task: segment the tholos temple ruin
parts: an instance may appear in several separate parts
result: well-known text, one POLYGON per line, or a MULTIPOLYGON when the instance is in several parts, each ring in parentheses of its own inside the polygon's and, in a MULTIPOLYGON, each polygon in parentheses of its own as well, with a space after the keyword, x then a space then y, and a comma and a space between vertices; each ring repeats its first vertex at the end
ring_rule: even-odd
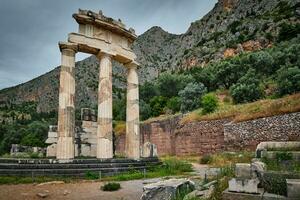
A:
POLYGON ((59 46, 61 51, 61 66, 59 96, 58 123, 57 140, 55 145, 48 146, 48 154, 54 156, 60 160, 70 160, 75 158, 75 108, 74 104, 75 98, 75 56, 77 52, 81 52, 96 55, 100 62, 99 71, 98 100, 98 111, 96 133, 96 138, 94 138, 95 156, 99 159, 106 159, 113 158, 112 103, 112 59, 124 65, 128 71, 127 79, 126 140, 126 157, 133 159, 140 159, 139 104, 138 80, 136 56, 132 50, 131 46, 137 36, 131 27, 128 31, 120 20, 116 20, 104 16, 101 11, 97 13, 85 10, 79 10, 73 17, 79 25, 79 33, 70 33, 68 36, 68 42, 59 42, 59 46))

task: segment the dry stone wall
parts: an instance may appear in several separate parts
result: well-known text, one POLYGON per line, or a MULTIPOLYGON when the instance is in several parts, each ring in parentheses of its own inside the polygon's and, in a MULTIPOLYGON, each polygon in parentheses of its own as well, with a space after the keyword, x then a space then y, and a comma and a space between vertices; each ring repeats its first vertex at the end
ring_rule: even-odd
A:
POLYGON ((243 150, 247 149, 251 150, 255 150, 257 145, 261 142, 266 141, 300 141, 300 112, 288 114, 271 117, 262 118, 254 120, 237 123, 230 123, 224 125, 224 137, 227 150, 243 150))

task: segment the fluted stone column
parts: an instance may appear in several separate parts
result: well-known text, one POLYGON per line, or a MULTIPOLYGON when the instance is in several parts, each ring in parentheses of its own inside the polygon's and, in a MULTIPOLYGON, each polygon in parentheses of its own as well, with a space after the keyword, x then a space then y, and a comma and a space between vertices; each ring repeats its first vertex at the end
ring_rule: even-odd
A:
POLYGON ((75 120, 75 108, 74 104, 75 92, 75 54, 77 51, 77 45, 72 44, 68 43, 59 43, 60 48, 61 52, 61 62, 60 79, 59 98, 58 121, 58 136, 56 158, 62 160, 68 160, 74 158, 74 142, 75 120))
POLYGON ((102 159, 113 158, 113 146, 112 129, 113 131, 112 122, 112 65, 111 56, 107 54, 99 54, 98 56, 100 60, 99 82, 98 91, 98 116, 97 139, 97 158, 102 159))
POLYGON ((132 159, 136 159, 136 160, 140 158, 140 138, 139 117, 139 95, 138 80, 137 67, 136 65, 132 63, 132 64, 128 65, 127 86, 127 100, 126 121, 126 155, 127 157, 132 159))

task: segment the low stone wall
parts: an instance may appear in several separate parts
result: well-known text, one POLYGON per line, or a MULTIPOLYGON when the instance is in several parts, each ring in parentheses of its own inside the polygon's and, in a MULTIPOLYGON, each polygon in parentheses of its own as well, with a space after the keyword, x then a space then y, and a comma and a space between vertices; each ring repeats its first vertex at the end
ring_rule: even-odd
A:
POLYGON ((271 117, 262 118, 254 120, 237 123, 229 123, 224 126, 224 138, 227 150, 255 150, 257 145, 261 142, 268 141, 300 141, 300 112, 296 113, 288 114, 271 117))

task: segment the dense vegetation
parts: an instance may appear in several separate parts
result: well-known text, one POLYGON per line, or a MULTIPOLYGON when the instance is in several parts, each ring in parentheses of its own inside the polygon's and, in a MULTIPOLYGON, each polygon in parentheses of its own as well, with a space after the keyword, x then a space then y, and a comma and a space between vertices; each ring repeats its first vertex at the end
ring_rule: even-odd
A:
POLYGON ((56 120, 57 116, 55 112, 45 113, 37 113, 36 108, 36 103, 31 102, 27 102, 19 105, 15 105, 13 104, 0 107, 0 154, 6 153, 10 151, 11 144, 21 144, 27 146, 34 146, 45 147, 45 139, 47 138, 48 128, 50 124, 56 124, 56 120))
POLYGON ((209 97, 201 98, 208 92, 214 92, 218 90, 229 91, 234 103, 242 103, 251 102, 265 98, 277 98, 289 94, 300 92, 300 36, 288 41, 283 41, 274 45, 274 47, 256 52, 244 53, 238 56, 224 60, 220 62, 211 64, 204 68, 198 67, 179 73, 170 73, 166 72, 160 75, 155 81, 146 83, 140 87, 141 109, 141 116, 143 120, 153 116, 157 116, 162 114, 175 113, 179 111, 183 112, 187 112, 201 107, 205 108, 203 112, 213 112, 218 104, 217 102, 212 102, 213 97, 209 97))

